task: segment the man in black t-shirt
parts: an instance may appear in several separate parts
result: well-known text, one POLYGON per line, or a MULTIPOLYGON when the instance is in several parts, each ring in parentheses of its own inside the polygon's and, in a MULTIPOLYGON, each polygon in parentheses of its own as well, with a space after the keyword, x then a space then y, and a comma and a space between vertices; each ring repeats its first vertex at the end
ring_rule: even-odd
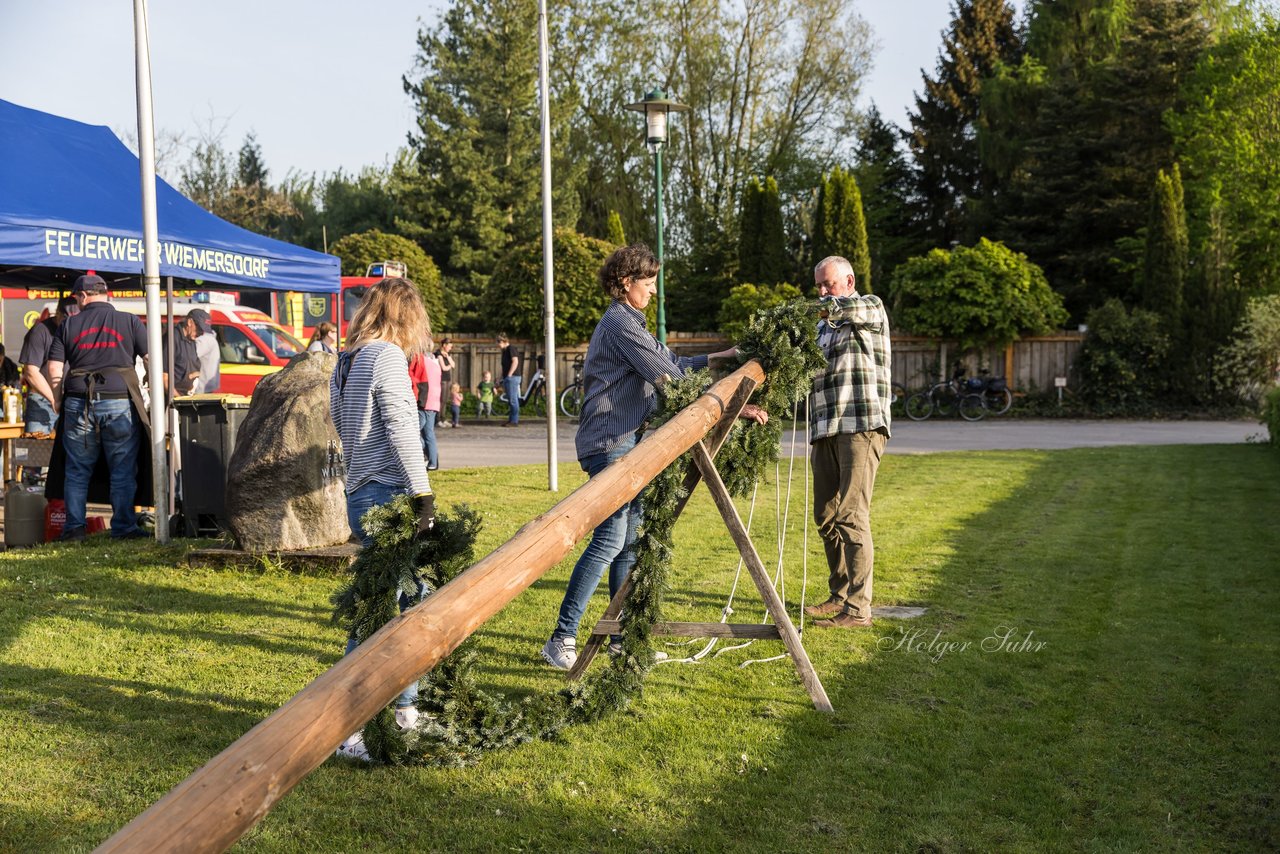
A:
POLYGON ((502 426, 509 427, 517 426, 519 422, 520 394, 521 390, 520 361, 519 353, 510 344, 506 333, 500 333, 497 340, 501 353, 501 383, 505 390, 510 413, 508 421, 502 426))
POLYGON ((54 396, 47 372, 48 356, 54 334, 69 315, 79 312, 75 299, 68 295, 59 300, 54 316, 34 324, 24 338, 18 361, 22 366, 23 378, 28 388, 24 413, 25 431, 37 433, 52 433, 57 417, 54 402, 54 396))
POLYGON ((91 274, 79 277, 71 289, 81 311, 60 325, 49 350, 49 373, 56 401, 60 399, 64 425, 58 438, 66 457, 64 496, 66 511, 65 540, 83 540, 86 532, 86 504, 93 471, 100 454, 105 457, 110 476, 110 501, 113 509, 111 532, 113 538, 142 537, 134 511, 139 450, 142 439, 141 395, 135 370, 135 359, 147 356, 146 332, 139 318, 117 310, 108 302, 107 284, 101 277, 91 274))

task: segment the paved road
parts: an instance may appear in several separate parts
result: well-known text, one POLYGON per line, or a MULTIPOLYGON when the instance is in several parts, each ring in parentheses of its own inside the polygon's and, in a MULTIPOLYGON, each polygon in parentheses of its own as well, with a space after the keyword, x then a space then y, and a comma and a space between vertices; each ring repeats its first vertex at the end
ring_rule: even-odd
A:
MULTIPOLYGON (((902 454, 963 450, 1055 449, 1123 445, 1202 444, 1242 443, 1254 436, 1265 436, 1265 428, 1254 421, 1173 421, 1165 422, 1098 420, 994 420, 972 423, 957 420, 913 422, 903 420, 894 424, 894 435, 887 452, 902 454)), ((465 423, 461 428, 437 430, 442 468, 543 463, 547 460, 547 434, 545 422, 528 420, 516 428, 503 428, 498 422, 465 423)), ((576 461, 573 439, 577 424, 560 420, 558 432, 560 462, 576 461)), ((797 454, 805 455, 804 438, 801 434, 796 443, 797 454)), ((784 452, 792 447, 790 431, 783 438, 784 452)))

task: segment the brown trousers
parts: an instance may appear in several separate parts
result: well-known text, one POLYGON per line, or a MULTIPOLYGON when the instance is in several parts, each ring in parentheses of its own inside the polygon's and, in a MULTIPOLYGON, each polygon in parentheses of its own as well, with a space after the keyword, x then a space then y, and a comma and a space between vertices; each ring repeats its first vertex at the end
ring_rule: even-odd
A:
POLYGON ((840 434, 814 441, 811 450, 811 464, 814 481, 814 519, 824 544, 830 572, 829 585, 831 599, 842 604, 844 612, 861 619, 871 617, 874 551, 870 522, 870 507, 875 479, 887 439, 881 431, 849 434, 840 434))

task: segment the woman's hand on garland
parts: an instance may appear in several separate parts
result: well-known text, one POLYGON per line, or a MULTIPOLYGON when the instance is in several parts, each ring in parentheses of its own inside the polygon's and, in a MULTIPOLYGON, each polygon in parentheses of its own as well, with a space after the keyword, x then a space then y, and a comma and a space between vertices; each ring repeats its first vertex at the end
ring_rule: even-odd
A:
POLYGON ((435 508, 434 495, 430 493, 414 495, 412 502, 413 510, 418 517, 418 526, 417 539, 421 540, 426 537, 435 526, 435 508))

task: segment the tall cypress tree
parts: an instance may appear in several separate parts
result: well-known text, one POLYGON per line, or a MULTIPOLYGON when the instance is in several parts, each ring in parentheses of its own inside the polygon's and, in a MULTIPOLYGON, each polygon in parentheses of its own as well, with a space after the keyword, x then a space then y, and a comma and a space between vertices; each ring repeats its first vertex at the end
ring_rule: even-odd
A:
POLYGON ((739 236, 739 281, 760 284, 775 284, 787 280, 788 261, 779 188, 773 177, 767 177, 763 183, 753 177, 744 190, 742 195, 739 236))
POLYGON ((834 255, 846 258, 852 265, 860 292, 872 293, 871 263, 865 218, 860 190, 854 175, 838 166, 828 175, 824 176, 820 185, 814 219, 812 243, 812 258, 815 263, 825 257, 834 255))
POLYGON ((1178 335, 1182 325, 1184 289, 1189 257, 1188 234, 1179 166, 1175 163, 1170 173, 1160 170, 1152 188, 1146 238, 1143 272, 1142 301, 1143 307, 1162 316, 1171 335, 1178 335))
POLYGON ((993 174, 983 164, 979 148, 978 134, 984 122, 981 101, 983 81, 993 75, 999 64, 1016 65, 1021 55, 1021 39, 1014 25, 1014 8, 1005 0, 956 0, 951 24, 945 36, 933 78, 922 74, 924 91, 916 96, 908 140, 915 162, 917 218, 924 238, 934 246, 949 247, 954 241, 973 241, 981 228, 977 210, 995 191, 993 174))

